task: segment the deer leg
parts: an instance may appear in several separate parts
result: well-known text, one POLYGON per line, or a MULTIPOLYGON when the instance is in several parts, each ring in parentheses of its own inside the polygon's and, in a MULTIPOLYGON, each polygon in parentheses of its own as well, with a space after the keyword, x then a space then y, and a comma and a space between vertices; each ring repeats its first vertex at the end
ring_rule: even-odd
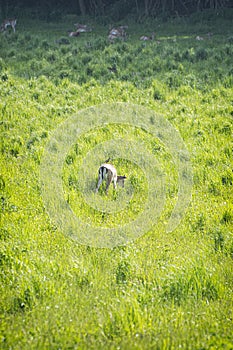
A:
POLYGON ((96 194, 98 192, 103 180, 101 176, 101 174, 99 174, 98 183, 97 182, 96 194))
POLYGON ((108 172, 107 176, 106 187, 106 194, 108 194, 108 190, 110 185, 112 181, 113 176, 111 172, 108 172))
POLYGON ((113 186, 115 190, 117 186, 117 177, 114 177, 113 182, 113 186))

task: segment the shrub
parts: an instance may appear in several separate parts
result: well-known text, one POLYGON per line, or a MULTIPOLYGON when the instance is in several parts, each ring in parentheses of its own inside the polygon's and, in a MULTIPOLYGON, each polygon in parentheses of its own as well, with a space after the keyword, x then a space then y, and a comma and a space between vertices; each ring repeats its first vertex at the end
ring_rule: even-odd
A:
POLYGON ((199 48, 196 52, 196 59, 199 60, 206 60, 208 57, 208 53, 206 49, 204 48, 199 48))
POLYGON ((128 261, 123 261, 119 263, 116 269, 116 282, 117 284, 126 283, 129 277, 130 273, 130 265, 128 261))
POLYGON ((47 40, 43 40, 41 44, 41 47, 46 50, 48 49, 50 45, 49 44, 47 40))
POLYGON ((17 51, 14 49, 12 49, 8 51, 8 57, 15 57, 17 55, 17 51))
POLYGON ((162 99, 162 95, 160 91, 157 89, 158 90, 154 90, 153 93, 153 98, 156 100, 161 100, 162 99))
POLYGON ((165 81, 169 88, 176 88, 182 85, 182 78, 177 70, 172 71, 171 73, 167 73, 165 76, 165 81))
POLYGON ((8 76, 7 72, 4 72, 1 76, 1 80, 3 81, 7 81, 8 80, 8 76))
POLYGON ((213 277, 206 272, 206 268, 197 266, 193 268, 193 269, 181 272, 182 273, 175 274, 167 281, 165 283, 162 288, 162 298, 166 301, 171 301, 179 305, 180 305, 184 302, 189 298, 199 300, 201 299, 210 301, 218 299, 218 288, 217 283, 213 277))
POLYGON ((42 62, 36 59, 33 59, 31 60, 29 65, 31 70, 35 72, 38 72, 41 68, 42 70, 43 65, 42 62))
POLYGON ((223 214, 221 221, 221 223, 226 224, 231 222, 233 218, 233 217, 232 213, 228 210, 226 210, 223 214))
POLYGON ((220 230, 216 230, 214 234, 214 247, 215 251, 222 251, 224 247, 224 237, 223 233, 220 230))
POLYGON ((81 62, 85 65, 89 63, 92 59, 92 55, 88 54, 83 54, 81 57, 81 62))
POLYGON ((188 61, 193 63, 195 60, 195 52, 194 48, 190 48, 190 49, 185 50, 183 54, 182 55, 182 59, 184 60, 188 60, 188 61))

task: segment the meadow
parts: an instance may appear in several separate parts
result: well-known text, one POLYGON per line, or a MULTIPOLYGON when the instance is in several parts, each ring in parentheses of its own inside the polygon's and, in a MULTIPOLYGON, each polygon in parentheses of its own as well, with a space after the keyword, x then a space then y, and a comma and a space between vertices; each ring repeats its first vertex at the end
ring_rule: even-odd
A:
MULTIPOLYGON (((233 52, 233 11, 229 9, 218 13, 207 11, 188 17, 171 19, 167 21, 156 19, 138 23, 131 18, 127 19, 127 40, 110 43, 107 38, 108 19, 81 19, 69 15, 52 23, 26 17, 19 18, 15 34, 10 30, 0 35, 0 106, 1 148, 0 189, 1 193, 0 264, 1 268, 0 301, 0 349, 133 349, 183 349, 198 350, 233 349, 233 289, 232 182, 233 52), (128 243, 109 248, 80 243, 67 235, 48 214, 43 201, 40 177, 43 155, 54 130, 80 111, 104 105, 113 106, 118 102, 137 105, 162 115, 180 134, 189 153, 193 172, 191 200, 180 223, 172 232, 166 232, 166 226, 178 196, 178 172, 164 141, 142 128, 118 124, 109 123, 81 135, 70 148, 65 158, 62 173, 62 182, 65 199, 75 214, 96 227, 116 227, 135 220, 143 211, 149 186, 142 168, 129 159, 112 154, 120 173, 128 175, 126 189, 110 190, 109 197, 105 196, 103 187, 95 199, 108 205, 132 196, 121 211, 110 213, 93 209, 86 201, 81 188, 78 170, 89 153, 93 159, 98 145, 104 142, 121 139, 140 143, 149 157, 156 159, 166 179, 165 189, 166 202, 161 214, 144 234, 128 243), (79 19, 93 26, 93 31, 72 39, 67 33, 79 19), (155 40, 145 42, 139 41, 140 35, 150 35, 155 30, 155 40)), ((93 177, 89 190, 93 193, 98 169, 93 169, 93 177)))

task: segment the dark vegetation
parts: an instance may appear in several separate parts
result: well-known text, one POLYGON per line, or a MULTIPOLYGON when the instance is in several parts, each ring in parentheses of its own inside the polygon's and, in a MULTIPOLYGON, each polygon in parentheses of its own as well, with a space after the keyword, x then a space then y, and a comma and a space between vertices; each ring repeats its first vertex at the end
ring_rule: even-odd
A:
POLYGON ((232 2, 229 0, 173 0, 164 1, 158 0, 79 0, 49 0, 41 0, 36 2, 32 2, 28 0, 2 0, 0 8, 3 17, 8 17, 11 12, 18 16, 21 16, 29 11, 31 15, 38 19, 47 19, 48 21, 57 20, 60 16, 60 18, 66 13, 74 13, 77 15, 98 17, 107 18, 114 20, 121 20, 127 16, 131 16, 140 21, 148 17, 160 17, 164 20, 169 17, 189 15, 201 11, 209 9, 217 12, 223 8, 232 7, 232 2))
POLYGON ((0 348, 5 350, 76 349, 186 349, 195 350, 232 349, 233 290, 232 183, 233 74, 232 63, 233 52, 232 9, 223 7, 231 3, 227 1, 132 2, 123 1, 105 2, 104 15, 100 16, 93 1, 85 2, 85 16, 78 17, 81 11, 80 2, 76 2, 75 14, 63 13, 64 2, 41 2, 35 7, 28 2, 4 1, 2 5, 2 18, 17 14, 18 21, 15 35, 9 27, 5 33, 0 33, 0 205, 1 222, 0 235, 0 348), (168 151, 160 141, 142 130, 109 125, 82 136, 67 155, 64 166, 63 179, 64 191, 74 212, 85 220, 92 220, 98 225, 108 224, 113 226, 134 218, 142 209, 147 190, 142 171, 128 162, 119 162, 122 174, 126 173, 137 192, 127 211, 120 215, 95 214, 84 201, 78 186, 77 169, 86 153, 103 141, 118 137, 139 141, 164 166, 167 180, 166 206, 157 223, 144 235, 130 244, 109 249, 99 249, 78 244, 62 233, 45 212, 39 180, 40 165, 44 150, 52 131, 71 116, 88 107, 117 101, 138 104, 162 114, 180 133, 189 151, 193 168, 192 200, 181 223, 173 232, 167 233, 165 228, 177 194, 177 174, 168 151), (108 28, 121 5, 131 4, 132 13, 117 18, 117 24, 128 24, 126 41, 116 40, 113 44, 107 40, 108 28), (93 27, 93 31, 72 39, 67 32, 73 29, 74 23, 84 21, 93 27), (142 34, 150 35, 155 30, 155 40, 144 42, 138 40, 142 34), (146 13, 145 4, 154 6, 150 17, 146 13), (165 18, 156 16, 164 3, 165 18), (179 6, 178 14, 171 10, 171 4, 179 6))

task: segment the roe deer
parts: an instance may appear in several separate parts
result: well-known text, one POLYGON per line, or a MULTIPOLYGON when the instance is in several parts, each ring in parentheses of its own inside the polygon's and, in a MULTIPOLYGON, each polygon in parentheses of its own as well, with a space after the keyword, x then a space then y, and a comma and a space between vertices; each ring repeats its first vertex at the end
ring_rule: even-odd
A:
POLYGON ((97 193, 103 181, 106 181, 106 195, 108 192, 109 187, 111 183, 112 181, 114 189, 116 189, 117 183, 122 187, 124 187, 124 182, 126 178, 126 176, 119 176, 118 177, 117 172, 114 166, 110 164, 105 163, 101 165, 98 172, 98 181, 97 185, 96 192, 97 193))
POLYGON ((7 27, 10 26, 11 26, 11 27, 15 33, 16 22, 17 24, 17 19, 13 18, 8 18, 10 19, 5 19, 2 23, 0 29, 1 33, 2 32, 6 31, 7 27))

